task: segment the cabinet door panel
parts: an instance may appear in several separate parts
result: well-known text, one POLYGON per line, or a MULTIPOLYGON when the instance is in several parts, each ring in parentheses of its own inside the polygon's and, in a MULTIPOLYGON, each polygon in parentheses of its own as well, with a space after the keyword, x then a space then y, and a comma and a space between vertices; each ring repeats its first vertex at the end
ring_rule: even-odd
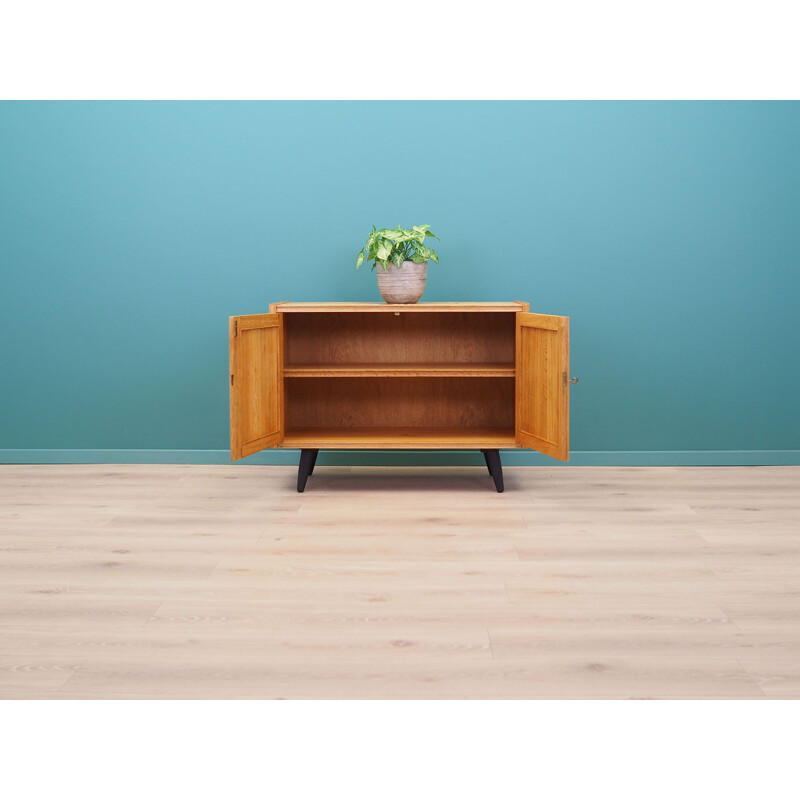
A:
POLYGON ((231 460, 237 460, 279 443, 283 439, 282 315, 272 314, 230 317, 230 406, 231 460))
POLYGON ((529 313, 517 313, 517 347, 516 436, 519 444, 561 460, 569 459, 569 318, 529 313))

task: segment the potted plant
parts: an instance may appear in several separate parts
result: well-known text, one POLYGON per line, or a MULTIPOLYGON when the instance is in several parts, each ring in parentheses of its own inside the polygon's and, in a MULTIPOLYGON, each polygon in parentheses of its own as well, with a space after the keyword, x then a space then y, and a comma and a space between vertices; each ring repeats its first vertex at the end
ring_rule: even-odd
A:
POLYGON ((375 225, 367 238, 365 247, 359 253, 357 259, 357 270, 365 259, 373 261, 372 269, 378 268, 378 288, 386 303, 416 303, 424 293, 427 275, 427 264, 428 258, 439 264, 437 254, 423 243, 428 236, 438 239, 430 230, 430 225, 413 226, 410 230, 400 228, 376 230, 375 225))

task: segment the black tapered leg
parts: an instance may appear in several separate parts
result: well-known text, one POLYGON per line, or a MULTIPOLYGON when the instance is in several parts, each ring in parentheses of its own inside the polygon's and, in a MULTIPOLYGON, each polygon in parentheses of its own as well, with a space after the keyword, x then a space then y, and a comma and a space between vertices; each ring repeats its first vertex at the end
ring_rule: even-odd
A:
POLYGON ((301 452, 298 470, 297 491, 302 493, 304 491, 308 477, 313 471, 318 451, 317 449, 302 449, 301 452))
POLYGON ((313 455, 311 463, 311 467, 309 473, 309 477, 313 475, 314 470, 316 463, 319 450, 314 448, 313 455))
POLYGON ((504 490, 502 467, 499 450, 495 449, 482 450, 490 474, 493 478, 497 492, 501 494, 504 490))

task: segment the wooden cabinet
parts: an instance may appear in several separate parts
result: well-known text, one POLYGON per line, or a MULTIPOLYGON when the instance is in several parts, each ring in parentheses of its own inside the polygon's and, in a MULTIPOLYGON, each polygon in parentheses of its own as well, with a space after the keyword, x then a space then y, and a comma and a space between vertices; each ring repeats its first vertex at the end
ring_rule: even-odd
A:
POLYGON ((269 314, 230 317, 231 457, 233 461, 269 447, 303 449, 298 487, 302 492, 320 449, 481 449, 499 491, 503 484, 498 449, 531 448, 563 461, 568 459, 569 409, 568 318, 529 313, 527 303, 429 303, 406 305, 375 303, 274 303, 269 314))

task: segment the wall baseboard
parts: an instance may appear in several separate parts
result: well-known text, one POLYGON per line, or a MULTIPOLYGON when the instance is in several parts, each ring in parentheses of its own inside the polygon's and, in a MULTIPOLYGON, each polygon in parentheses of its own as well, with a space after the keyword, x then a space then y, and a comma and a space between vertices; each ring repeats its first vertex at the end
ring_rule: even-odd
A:
MULTIPOLYGON (((800 450, 715 450, 711 451, 572 451, 569 465, 576 466, 719 466, 800 465, 800 450)), ((0 464, 230 464, 228 450, 64 449, 0 449, 0 464)), ((428 465, 447 466, 484 464, 478 451, 432 451, 428 450, 372 451, 332 450, 320 452, 319 465, 428 465)), ((237 463, 255 465, 297 465, 299 450, 271 450, 258 453, 237 463)), ((534 452, 509 450, 503 452, 503 464, 510 466, 558 466, 563 463, 534 452)))

